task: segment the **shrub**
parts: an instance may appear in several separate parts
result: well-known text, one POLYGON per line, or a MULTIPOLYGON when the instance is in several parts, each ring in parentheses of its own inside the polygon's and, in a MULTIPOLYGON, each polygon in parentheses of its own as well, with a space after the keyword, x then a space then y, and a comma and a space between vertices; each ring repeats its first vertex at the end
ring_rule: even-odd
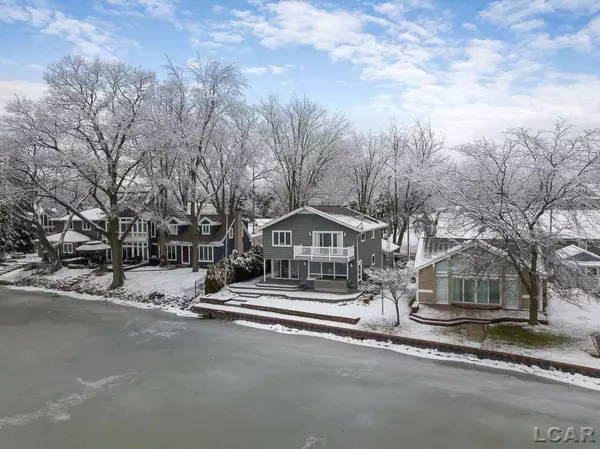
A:
POLYGON ((234 250, 230 256, 221 260, 208 268, 205 283, 205 294, 215 293, 222 289, 226 283, 241 282, 254 278, 262 274, 263 266, 263 262, 262 247, 256 246, 240 255, 234 250))
POLYGON ((599 358, 600 356, 600 332, 593 332, 591 335, 592 341, 595 347, 597 354, 596 354, 599 358))

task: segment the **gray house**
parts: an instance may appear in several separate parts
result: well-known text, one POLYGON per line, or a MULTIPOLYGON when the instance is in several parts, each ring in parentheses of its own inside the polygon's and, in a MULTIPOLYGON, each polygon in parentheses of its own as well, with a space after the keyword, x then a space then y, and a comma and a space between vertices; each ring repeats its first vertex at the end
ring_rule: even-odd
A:
MULTIPOLYGON (((362 279, 363 269, 370 266, 380 267, 384 265, 382 253, 382 232, 386 224, 346 207, 338 206, 304 206, 270 222, 261 228, 263 239, 263 253, 265 261, 270 260, 271 271, 270 280, 297 280, 299 284, 304 284, 322 291, 345 291, 351 288, 356 288, 358 281, 362 279)), ((267 281, 266 264, 263 281, 267 281)))

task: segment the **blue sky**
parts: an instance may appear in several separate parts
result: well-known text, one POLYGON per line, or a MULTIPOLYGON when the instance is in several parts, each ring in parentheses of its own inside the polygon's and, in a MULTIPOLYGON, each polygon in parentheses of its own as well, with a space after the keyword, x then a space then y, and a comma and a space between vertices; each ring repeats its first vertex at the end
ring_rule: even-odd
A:
POLYGON ((43 91, 42 68, 70 51, 91 57, 118 58, 133 64, 159 70, 168 54, 175 62, 184 63, 196 55, 241 64, 249 83, 248 102, 255 102, 272 92, 284 97, 302 93, 334 110, 343 110, 359 130, 386 128, 390 118, 405 124, 416 118, 429 121, 447 135, 448 142, 453 144, 484 136, 497 136, 508 126, 548 127, 560 116, 581 127, 600 127, 600 0, 499 0, 494 2, 458 0, 392 0, 384 1, 338 0, 220 0, 0 0, 0 105, 20 92, 35 97, 43 91))

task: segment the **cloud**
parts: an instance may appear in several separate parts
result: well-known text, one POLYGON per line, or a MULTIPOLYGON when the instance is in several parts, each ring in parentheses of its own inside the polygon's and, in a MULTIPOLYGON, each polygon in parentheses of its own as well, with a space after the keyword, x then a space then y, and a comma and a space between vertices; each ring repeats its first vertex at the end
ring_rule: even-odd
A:
POLYGON ((71 17, 58 10, 53 10, 32 6, 35 4, 18 4, 13 0, 5 0, 0 6, 0 22, 22 22, 35 29, 39 29, 42 34, 56 36, 73 44, 73 51, 92 57, 115 58, 123 54, 129 49, 138 44, 134 41, 117 36, 89 18, 82 20, 71 17))
POLYGON ((470 31, 478 31, 478 28, 476 24, 468 22, 463 22, 462 25, 463 28, 470 31))
POLYGON ((216 31, 211 33, 212 37, 215 42, 238 43, 243 41, 243 37, 241 35, 229 32, 220 32, 216 31))
POLYGON ((271 65, 255 67, 248 67, 241 70, 245 73, 253 75, 261 76, 267 73, 274 75, 281 75, 285 73, 290 69, 294 67, 293 65, 289 64, 284 66, 271 65))
POLYGON ((0 79, 0 111, 2 110, 7 102, 15 99, 16 95, 24 95, 35 99, 42 95, 45 90, 46 86, 44 83, 33 82, 21 80, 7 80, 1 81, 0 79))
POLYGON ((516 23, 510 26, 512 30, 528 32, 536 29, 545 27, 545 21, 542 19, 533 19, 522 22, 516 23))

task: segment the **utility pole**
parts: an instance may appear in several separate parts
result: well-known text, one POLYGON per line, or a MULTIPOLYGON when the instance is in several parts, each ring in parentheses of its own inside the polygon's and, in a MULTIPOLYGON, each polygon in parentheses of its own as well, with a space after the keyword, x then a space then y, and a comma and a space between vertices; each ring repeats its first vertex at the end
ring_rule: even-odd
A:
POLYGON ((252 168, 252 234, 256 233, 255 232, 255 167, 253 163, 252 168))

